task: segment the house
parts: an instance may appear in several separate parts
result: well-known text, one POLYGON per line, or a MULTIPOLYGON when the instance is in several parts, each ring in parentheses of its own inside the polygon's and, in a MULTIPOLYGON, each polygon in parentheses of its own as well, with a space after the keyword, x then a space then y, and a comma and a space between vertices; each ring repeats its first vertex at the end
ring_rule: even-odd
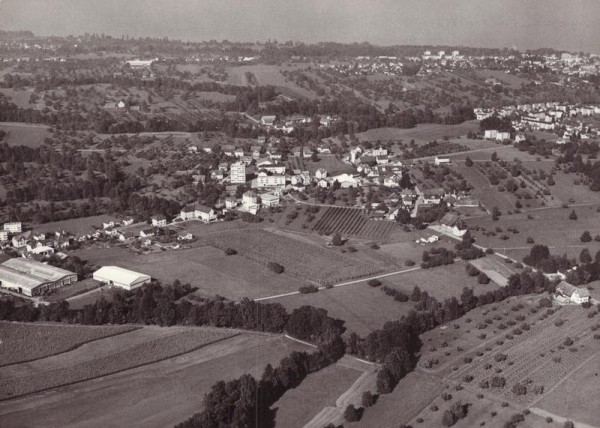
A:
POLYGON ((261 119, 261 125, 268 126, 273 126, 276 120, 276 116, 274 115, 268 115, 266 116, 262 116, 261 119))
POLYGON ((217 218, 217 216, 215 212, 212 208, 202 205, 198 205, 196 208, 196 214, 198 219, 203 221, 207 223, 217 218))
POLYGON ((8 231, 8 232, 13 234, 22 232, 22 223, 20 222, 8 222, 10 223, 5 223, 3 226, 3 230, 8 231))
POLYGON ((340 183, 340 187, 346 189, 352 187, 358 187, 360 184, 360 179, 355 177, 350 174, 343 173, 345 174, 340 174, 336 176, 332 177, 332 180, 340 183))
POLYGON ((323 169, 324 168, 319 168, 315 173, 315 178, 317 179, 321 179, 326 178, 328 174, 327 170, 323 169))
POLYGON ((31 231, 28 231, 15 236, 12 239, 12 246, 15 248, 21 248, 26 246, 28 242, 31 237, 31 231))
POLYGON ((236 162, 231 165, 230 176, 230 182, 233 184, 242 184, 246 183, 246 165, 242 162, 236 162))
POLYGON ((401 177, 397 175, 393 175, 384 178, 383 183, 384 186, 393 188, 395 187, 399 187, 400 185, 401 177))
POLYGON ((386 148, 380 147, 379 148, 373 149, 372 152, 372 156, 377 157, 389 156, 388 155, 388 151, 386 148))
POLYGON ((436 166, 442 164, 448 164, 450 163, 450 159, 448 158, 440 158, 436 156, 434 159, 434 163, 436 166))
POLYGON ((280 198, 278 194, 270 193, 266 193, 261 195, 261 204, 266 207, 270 207, 279 205, 280 201, 280 198))
POLYGON ((222 152, 227 156, 235 156, 235 150, 236 150, 235 146, 231 145, 225 145, 223 146, 222 147, 222 152))
POLYGON ((257 209, 258 205, 258 196, 256 192, 249 190, 251 191, 246 191, 242 196, 242 205, 244 209, 249 210, 253 209, 257 209))
POLYGON ((435 205, 439 204, 444 197, 445 193, 443 189, 428 189, 422 193, 422 204, 435 205))
POLYGON ((256 188, 271 187, 284 187, 286 180, 284 175, 268 175, 264 172, 260 172, 257 177, 252 183, 252 187, 256 188))
POLYGON ((237 205, 237 199, 233 197, 230 196, 225 199, 225 208, 228 209, 234 209, 237 205))
POLYGON ((166 227, 167 225, 167 221, 165 217, 161 215, 156 215, 158 216, 153 216, 151 219, 151 223, 153 227, 166 227))
POLYGON ((102 223, 103 229, 108 229, 113 228, 115 227, 115 223, 114 221, 110 221, 108 222, 104 222, 102 223))
POLYGON ((453 213, 446 213, 439 222, 440 224, 440 229, 446 233, 451 234, 458 237, 462 237, 466 233, 467 229, 462 221, 457 214, 453 213))
POLYGON ((151 237, 155 235, 155 233, 154 229, 150 228, 146 228, 146 229, 141 230, 139 234, 140 237, 143 238, 151 237))
POLYGON ((580 304, 589 302, 590 298, 590 294, 588 290, 584 288, 580 288, 573 285, 565 281, 561 281, 556 288, 555 296, 559 296, 570 300, 571 303, 580 304))
POLYGON ((286 168, 284 164, 273 164, 269 165, 265 165, 261 168, 268 172, 277 175, 281 175, 285 174, 286 170, 286 168))
POLYGON ((251 149, 251 153, 253 158, 256 159, 260 158, 261 152, 261 146, 252 146, 251 149))
POLYGON ((317 186, 322 187, 320 188, 325 188, 329 187, 329 182, 325 179, 321 179, 317 181, 317 186))
POLYGON ((496 135, 496 140, 499 141, 509 140, 510 138, 510 132, 502 132, 498 131, 496 135))
POLYGON ((51 255, 55 252, 54 248, 47 245, 37 245, 32 248, 29 244, 27 247, 29 253, 33 254, 34 255, 40 255, 46 257, 51 255))
POLYGON ((132 218, 125 218, 127 219, 123 219, 122 222, 123 226, 128 226, 134 223, 134 219, 132 218))
POLYGON ((4 230, 0 230, 0 242, 3 242, 8 241, 9 233, 8 231, 4 230))
POLYGON ((193 239, 193 237, 192 233, 188 232, 183 232, 179 234, 177 238, 180 241, 189 241, 193 239))
POLYGON ((234 156, 240 158, 244 156, 244 152, 243 148, 236 148, 234 151, 234 156))

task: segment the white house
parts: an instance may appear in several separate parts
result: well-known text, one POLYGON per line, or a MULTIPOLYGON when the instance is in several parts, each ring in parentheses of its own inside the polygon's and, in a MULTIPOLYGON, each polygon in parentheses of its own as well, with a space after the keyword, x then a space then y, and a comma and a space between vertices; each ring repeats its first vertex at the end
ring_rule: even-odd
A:
POLYGON ((180 213, 180 217, 184 220, 200 220, 205 222, 209 222, 217 218, 215 211, 211 208, 203 205, 188 205, 182 209, 180 213))
POLYGON ((321 179, 326 178, 328 174, 327 170, 323 169, 324 168, 319 168, 315 173, 315 178, 317 179, 321 179))
POLYGON ((165 217, 160 215, 156 216, 154 216, 151 218, 151 222, 152 226, 157 227, 166 227, 167 225, 167 221, 165 217))
POLYGON ((266 116, 262 116, 261 119, 261 124, 265 126, 273 126, 276 119, 276 116, 274 115, 268 115, 266 116))
POLYGON ((9 236, 9 232, 5 230, 0 230, 0 242, 3 242, 7 241, 9 236))
POLYGON ((463 223, 460 219, 457 214, 450 213, 446 213, 439 222, 442 230, 447 233, 458 237, 462 237, 466 233, 467 229, 463 223))
POLYGON ((502 132, 498 131, 496 135, 496 140, 498 141, 502 141, 510 139, 510 132, 502 132))
POLYGON ((261 195, 261 204, 266 207, 270 207, 279 205, 280 201, 280 198, 278 194, 270 193, 266 193, 261 195))
POLYGON ((484 134, 484 138, 487 139, 496 139, 498 131, 496 130, 485 130, 484 134))
POLYGON ((568 283, 562 280, 556 288, 556 296, 560 296, 564 298, 568 298, 572 303, 579 304, 589 302, 590 298, 590 294, 588 290, 584 288, 580 288, 568 283))
POLYGON ((448 164, 450 163, 450 159, 448 158, 440 158, 436 156, 434 159, 434 164, 437 165, 444 164, 448 164))

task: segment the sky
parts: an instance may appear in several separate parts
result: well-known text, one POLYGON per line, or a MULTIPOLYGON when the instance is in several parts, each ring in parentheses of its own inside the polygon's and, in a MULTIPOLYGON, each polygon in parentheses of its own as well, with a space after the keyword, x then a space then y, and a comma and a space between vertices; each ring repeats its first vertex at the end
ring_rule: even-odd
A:
POLYGON ((380 45, 410 44, 421 45, 425 44, 482 47, 517 48, 521 50, 547 47, 564 50, 600 53, 600 0, 0 0, 0 30, 31 30, 37 35, 78 35, 86 33, 104 33, 119 37, 123 35, 138 37, 166 37, 188 41, 219 40, 241 41, 292 40, 310 43, 324 41, 347 42, 367 42, 380 45))

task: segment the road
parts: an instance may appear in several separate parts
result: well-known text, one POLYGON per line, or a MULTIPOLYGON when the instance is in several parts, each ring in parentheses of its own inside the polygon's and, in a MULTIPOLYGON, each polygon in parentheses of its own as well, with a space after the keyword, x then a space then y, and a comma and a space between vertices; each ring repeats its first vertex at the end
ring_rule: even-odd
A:
MULTIPOLYGON (((406 269, 389 273, 382 274, 365 278, 354 280, 333 285, 333 288, 342 287, 368 281, 372 279, 378 279, 410 272, 422 269, 421 267, 414 267, 412 268, 406 269)), ((254 301, 262 301, 275 299, 289 296, 301 294, 298 290, 294 292, 292 292, 269 296, 254 299, 254 301)), ((328 288, 324 286, 318 288, 318 290, 323 290, 328 288)))

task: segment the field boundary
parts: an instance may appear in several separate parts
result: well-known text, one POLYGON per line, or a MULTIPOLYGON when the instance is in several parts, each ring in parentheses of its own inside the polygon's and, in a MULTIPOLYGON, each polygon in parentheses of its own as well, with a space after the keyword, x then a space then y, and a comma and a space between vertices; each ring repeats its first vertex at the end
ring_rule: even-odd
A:
POLYGON ((204 347, 236 337, 243 333, 235 333, 235 334, 214 340, 210 342, 200 345, 189 350, 168 356, 169 357, 160 358, 151 362, 139 364, 120 370, 95 376, 85 379, 73 382, 69 382, 55 386, 40 389, 34 392, 6 397, 0 397, 0 401, 6 401, 34 395, 39 393, 69 386, 117 374, 142 367, 152 364, 164 361, 194 352, 204 347))
MULTIPOLYGON (((42 357, 29 359, 20 361, 15 363, 11 363, 5 364, 0 363, 0 368, 27 363, 43 359, 59 355, 65 353, 70 352, 84 345, 101 340, 110 338, 135 331, 144 328, 141 326, 131 326, 131 329, 106 336, 88 340, 80 343, 69 348, 65 350, 54 353, 49 354, 42 357)), ((44 325, 59 326, 58 324, 54 324, 46 323, 42 324, 32 323, 16 323, 21 324, 44 325)), ((83 324, 82 324, 76 326, 88 326, 83 324)), ((88 327, 94 327, 93 325, 88 327)))

